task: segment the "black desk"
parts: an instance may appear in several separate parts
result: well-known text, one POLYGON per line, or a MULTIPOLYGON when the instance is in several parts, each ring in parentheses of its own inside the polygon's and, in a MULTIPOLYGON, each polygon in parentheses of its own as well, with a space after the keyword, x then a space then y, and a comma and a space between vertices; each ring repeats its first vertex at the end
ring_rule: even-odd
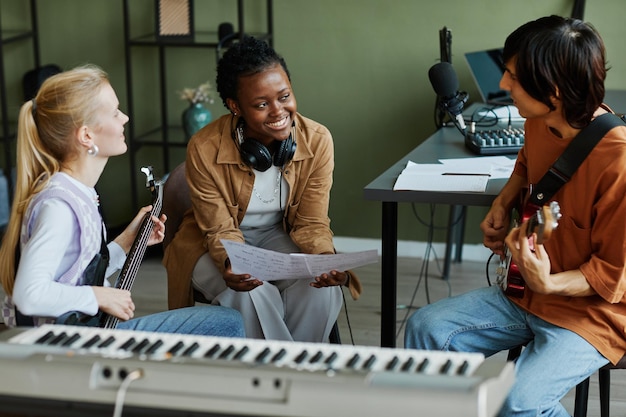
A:
POLYGON ((471 157, 477 156, 466 149, 462 135, 456 128, 446 127, 439 130, 408 154, 397 162, 364 188, 364 196, 366 200, 382 201, 382 229, 381 292, 381 347, 395 347, 396 319, 397 265, 397 224, 398 202, 445 204, 451 206, 451 211, 458 206, 490 206, 493 200, 498 194, 507 180, 503 179, 489 180, 485 193, 457 192, 404 191, 393 191, 393 187, 397 178, 409 160, 418 163, 436 163, 440 159, 471 157))
MULTIPOLYGON (((473 206, 489 206, 507 181, 506 179, 489 180, 485 193, 455 192, 406 191, 392 191, 397 178, 409 160, 418 163, 435 163, 440 159, 471 157, 477 157, 465 148, 463 135, 455 128, 447 127, 439 130, 411 152, 397 162, 364 188, 365 200, 382 201, 382 232, 381 297, 381 347, 395 347, 397 274, 397 215, 399 202, 442 204, 450 205, 450 226, 458 215, 458 207, 473 206)), ((626 114, 626 90, 607 90, 604 101, 618 114, 626 114)), ((446 269, 449 261, 451 236, 449 231, 446 253, 446 269)), ((475 109, 484 105, 475 103, 463 112, 469 115, 475 109)))

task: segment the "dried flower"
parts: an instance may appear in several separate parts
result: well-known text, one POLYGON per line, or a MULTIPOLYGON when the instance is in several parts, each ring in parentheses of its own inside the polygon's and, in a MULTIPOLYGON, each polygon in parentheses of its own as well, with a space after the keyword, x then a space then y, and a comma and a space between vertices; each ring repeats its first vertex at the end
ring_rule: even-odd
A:
POLYGON ((180 98, 188 101, 193 104, 198 103, 207 102, 210 104, 214 103, 213 93, 212 90, 211 85, 208 81, 195 88, 185 88, 181 91, 178 92, 180 98))

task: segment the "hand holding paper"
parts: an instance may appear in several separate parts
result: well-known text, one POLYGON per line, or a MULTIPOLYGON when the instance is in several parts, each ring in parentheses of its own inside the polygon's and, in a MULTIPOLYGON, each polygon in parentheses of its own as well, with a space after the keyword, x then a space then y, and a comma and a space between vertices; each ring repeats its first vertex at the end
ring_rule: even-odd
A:
POLYGON ((332 270, 343 271, 360 266, 374 263, 378 261, 378 254, 376 250, 372 250, 352 253, 329 255, 315 255, 295 253, 288 254, 272 251, 233 241, 221 240, 228 254, 233 274, 249 274, 253 277, 265 281, 288 279, 310 279, 332 270))

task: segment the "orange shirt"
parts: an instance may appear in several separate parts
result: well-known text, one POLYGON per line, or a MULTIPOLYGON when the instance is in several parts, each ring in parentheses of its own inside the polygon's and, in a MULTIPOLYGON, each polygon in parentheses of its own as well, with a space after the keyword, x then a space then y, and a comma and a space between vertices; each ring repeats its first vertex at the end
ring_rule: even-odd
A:
MULTIPOLYGON (((553 197, 560 205, 562 216, 557 227, 544 245, 551 259, 552 273, 580 269, 591 287, 596 291, 597 295, 586 297, 570 297, 536 294, 527 287, 523 299, 511 298, 521 307, 533 314, 551 323, 575 332, 584 338, 614 364, 626 353, 626 127, 618 127, 611 130, 595 147, 568 182, 553 197)), ((536 184, 569 143, 551 133, 543 122, 536 120, 527 120, 525 127, 526 146, 519 153, 514 173, 528 179, 529 184, 536 184)))

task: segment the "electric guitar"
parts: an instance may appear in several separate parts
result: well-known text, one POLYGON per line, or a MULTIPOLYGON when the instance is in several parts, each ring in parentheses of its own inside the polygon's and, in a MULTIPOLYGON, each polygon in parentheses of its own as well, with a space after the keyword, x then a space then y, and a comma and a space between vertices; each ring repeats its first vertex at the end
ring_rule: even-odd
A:
MULTIPOLYGON (((530 238, 534 232, 537 234, 537 243, 541 244, 549 239, 553 230, 558 226, 558 221, 561 217, 559 204, 553 200, 549 205, 539 206, 528 203, 521 212, 521 217, 518 222, 513 222, 516 226, 528 222, 527 237, 530 238)), ((496 282, 504 291, 508 295, 519 298, 523 297, 525 289, 525 282, 516 264, 512 262, 509 250, 505 247, 504 255, 497 270, 496 282)))
MULTIPOLYGON (((163 183, 160 181, 155 181, 152 172, 152 167, 142 167, 141 170, 146 176, 146 187, 150 189, 153 198, 151 211, 145 215, 122 268, 116 280, 114 287, 120 289, 130 290, 135 281, 140 266, 146 251, 148 241, 152 231, 153 224, 151 218, 153 216, 159 217, 162 207, 163 183)), ((115 328, 120 320, 116 317, 105 313, 100 310, 96 315, 92 316, 76 311, 71 311, 57 318, 55 323, 60 324, 84 326, 108 328, 115 328)))

